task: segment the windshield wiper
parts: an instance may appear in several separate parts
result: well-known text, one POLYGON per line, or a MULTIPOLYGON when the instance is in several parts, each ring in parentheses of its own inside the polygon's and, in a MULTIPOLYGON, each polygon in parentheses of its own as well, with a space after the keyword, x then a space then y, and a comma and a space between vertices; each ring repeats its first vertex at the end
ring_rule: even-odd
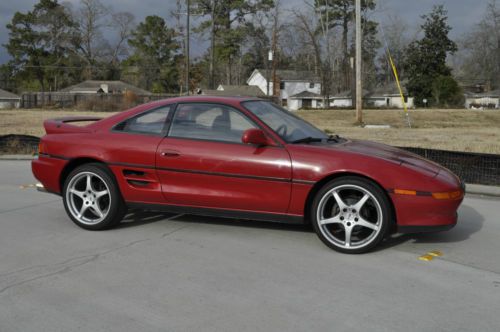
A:
POLYGON ((323 139, 319 138, 316 138, 308 136, 309 137, 306 137, 292 141, 291 143, 293 144, 306 143, 318 142, 322 142, 323 139))
POLYGON ((340 136, 338 135, 329 135, 328 139, 327 140, 327 141, 331 141, 338 142, 340 141, 340 136))

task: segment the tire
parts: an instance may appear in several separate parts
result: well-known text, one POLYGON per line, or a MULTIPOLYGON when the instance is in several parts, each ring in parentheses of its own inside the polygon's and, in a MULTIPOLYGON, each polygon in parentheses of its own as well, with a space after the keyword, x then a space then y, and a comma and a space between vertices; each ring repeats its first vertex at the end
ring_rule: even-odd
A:
POLYGON ((102 230, 111 228, 120 223, 126 213, 127 209, 113 175, 107 167, 101 164, 95 163, 88 163, 80 166, 73 170, 68 176, 65 181, 63 189, 63 204, 68 215, 75 224, 82 228, 90 230, 102 230))
POLYGON ((311 214, 311 219, 315 232, 324 244, 338 252, 353 254, 364 253, 372 249, 383 240, 390 229, 393 222, 392 210, 389 199, 385 193, 378 185, 364 178, 352 176, 347 176, 332 180, 322 187, 317 193, 312 203, 311 214))

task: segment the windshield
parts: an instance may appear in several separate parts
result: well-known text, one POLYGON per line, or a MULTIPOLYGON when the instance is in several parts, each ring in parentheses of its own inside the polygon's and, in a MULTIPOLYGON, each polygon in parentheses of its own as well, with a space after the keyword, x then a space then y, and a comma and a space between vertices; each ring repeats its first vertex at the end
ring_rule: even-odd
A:
POLYGON ((290 143, 308 138, 321 140, 330 138, 323 131, 315 127, 304 120, 296 116, 284 109, 268 101, 257 100, 242 102, 243 106, 258 117, 284 140, 288 143, 290 143))

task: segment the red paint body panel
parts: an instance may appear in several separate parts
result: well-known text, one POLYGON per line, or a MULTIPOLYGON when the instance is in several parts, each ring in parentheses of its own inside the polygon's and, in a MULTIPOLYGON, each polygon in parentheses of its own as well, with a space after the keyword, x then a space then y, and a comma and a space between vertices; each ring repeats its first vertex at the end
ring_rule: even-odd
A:
POLYGON ((289 204, 291 187, 291 163, 289 155, 285 148, 277 147, 258 147, 250 145, 171 138, 165 138, 159 145, 157 156, 157 167, 166 202, 170 204, 183 204, 199 206, 209 206, 214 208, 252 210, 262 212, 286 213, 289 204), (164 155, 167 151, 174 151, 179 154, 174 156, 164 155))
MULTIPOLYGON (((68 163, 83 158, 88 158, 107 164, 115 176, 125 201, 278 214, 293 216, 303 216, 308 198, 316 183, 326 179, 344 174, 353 174, 369 178, 385 190, 402 189, 428 193, 462 190, 460 180, 448 170, 419 156, 385 145, 363 141, 346 141, 342 143, 314 144, 287 144, 275 133, 254 115, 246 110, 241 104, 247 98, 211 97, 183 97, 145 104, 96 122, 82 128, 65 123, 57 129, 57 121, 47 122, 48 134, 42 138, 43 154, 32 163, 33 174, 50 191, 60 193, 61 172, 68 163), (113 126, 135 115, 165 105, 186 102, 209 102, 225 104, 238 109, 259 125, 275 144, 267 147, 258 147, 247 144, 227 143, 166 137, 159 135, 147 135, 113 132, 113 126)), ((396 211, 396 221, 399 226, 432 226, 451 225, 457 222, 456 211, 462 200, 438 200, 430 196, 388 195, 396 211)))
POLYGON ((64 168, 68 161, 62 159, 46 157, 42 155, 33 160, 31 165, 32 167, 32 172, 37 180, 41 182, 48 191, 59 194, 61 190, 59 182, 59 176, 64 168))

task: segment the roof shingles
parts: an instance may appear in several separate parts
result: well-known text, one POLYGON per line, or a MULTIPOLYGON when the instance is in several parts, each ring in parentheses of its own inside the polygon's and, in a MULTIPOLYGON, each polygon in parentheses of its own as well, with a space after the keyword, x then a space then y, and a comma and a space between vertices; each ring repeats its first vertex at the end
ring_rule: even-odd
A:
POLYGON ((7 99, 19 99, 21 98, 17 95, 5 90, 0 89, 0 99, 6 100, 7 99))

